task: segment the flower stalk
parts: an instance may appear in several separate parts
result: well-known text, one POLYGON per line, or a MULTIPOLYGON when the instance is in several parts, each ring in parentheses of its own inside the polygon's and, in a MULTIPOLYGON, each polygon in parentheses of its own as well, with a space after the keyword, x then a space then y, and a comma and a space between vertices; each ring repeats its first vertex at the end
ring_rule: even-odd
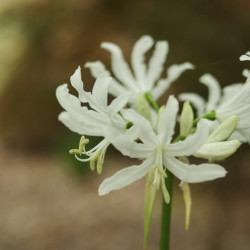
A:
POLYGON ((165 180, 165 184, 170 196, 170 201, 167 205, 165 202, 163 197, 162 201, 162 205, 161 224, 160 243, 160 250, 168 250, 170 249, 170 245, 171 219, 171 213, 172 195, 173 179, 173 175, 170 171, 166 170, 167 176, 167 177, 165 180))

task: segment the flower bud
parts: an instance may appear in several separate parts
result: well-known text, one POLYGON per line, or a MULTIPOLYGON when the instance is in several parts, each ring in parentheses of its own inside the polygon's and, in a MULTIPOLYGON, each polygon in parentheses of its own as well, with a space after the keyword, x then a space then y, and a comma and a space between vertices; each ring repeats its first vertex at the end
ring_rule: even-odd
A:
POLYGON ((192 129, 194 118, 193 110, 189 102, 187 101, 186 101, 183 106, 183 107, 180 118, 180 136, 186 137, 190 134, 190 130, 192 129))
POLYGON ((227 140, 235 130, 239 117, 235 116, 231 116, 233 117, 230 117, 224 121, 212 132, 208 138, 207 143, 219 142, 227 140))

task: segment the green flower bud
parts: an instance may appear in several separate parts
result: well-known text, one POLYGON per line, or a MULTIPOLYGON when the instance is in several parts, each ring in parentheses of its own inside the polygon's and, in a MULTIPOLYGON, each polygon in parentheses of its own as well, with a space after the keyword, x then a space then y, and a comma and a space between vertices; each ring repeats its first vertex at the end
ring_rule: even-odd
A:
POLYGON ((194 119, 194 115, 193 110, 189 102, 188 101, 184 103, 180 118, 180 136, 185 137, 187 137, 189 135, 193 125, 194 119))

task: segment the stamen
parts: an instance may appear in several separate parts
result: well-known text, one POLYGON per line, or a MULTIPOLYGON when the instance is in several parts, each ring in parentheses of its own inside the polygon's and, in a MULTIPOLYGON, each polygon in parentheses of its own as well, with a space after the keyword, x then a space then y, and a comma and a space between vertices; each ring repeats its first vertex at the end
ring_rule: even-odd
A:
POLYGON ((165 177, 166 179, 167 177, 167 175, 163 168, 163 166, 161 164, 157 163, 156 166, 161 175, 165 177))
POLYGON ((87 139, 83 136, 80 138, 79 145, 78 149, 70 149, 69 152, 71 154, 77 154, 81 155, 83 151, 84 153, 85 149, 85 145, 89 143, 89 139, 87 139))
POLYGON ((190 221, 191 209, 192 203, 190 187, 189 187, 188 183, 184 182, 181 182, 180 186, 183 191, 183 198, 184 200, 186 213, 185 218, 185 229, 188 230, 189 228, 190 221))

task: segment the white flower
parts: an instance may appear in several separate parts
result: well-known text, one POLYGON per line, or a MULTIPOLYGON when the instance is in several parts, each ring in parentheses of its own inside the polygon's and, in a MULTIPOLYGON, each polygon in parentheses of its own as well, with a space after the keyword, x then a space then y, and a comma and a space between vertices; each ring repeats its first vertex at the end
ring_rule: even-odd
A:
POLYGON ((109 138, 117 149, 127 156, 145 159, 141 165, 129 167, 119 171, 114 175, 104 180, 99 189, 99 195, 104 195, 109 193, 110 191, 119 189, 124 187, 143 177, 148 173, 152 176, 151 185, 156 185, 162 189, 166 203, 169 202, 169 197, 165 186, 166 168, 182 181, 192 183, 201 182, 211 180, 225 176, 226 172, 220 165, 214 164, 205 164, 196 165, 183 163, 175 157, 193 155, 206 141, 208 136, 208 130, 203 120, 198 123, 197 129, 195 134, 188 136, 186 140, 173 143, 171 143, 174 131, 178 109, 178 101, 172 96, 170 96, 165 109, 160 115, 156 134, 153 130, 149 122, 133 110, 124 110, 122 113, 124 118, 132 122, 136 134, 140 139, 142 143, 138 143, 134 141, 135 135, 129 137, 126 135, 119 135, 114 133, 110 133, 109 138))
POLYGON ((207 102, 200 96, 194 93, 184 93, 179 96, 179 99, 183 101, 189 101, 197 110, 198 116, 202 117, 206 113, 214 109, 217 121, 221 122, 232 116, 236 116, 240 118, 237 123, 236 131, 233 135, 234 138, 237 138, 242 141, 250 141, 250 82, 247 81, 245 84, 233 84, 226 87, 221 91, 220 86, 218 82, 213 76, 209 74, 205 74, 200 78, 200 82, 207 86, 209 91, 208 98, 207 102))
MULTIPOLYGON (((111 63, 112 71, 116 79, 113 80, 109 90, 112 95, 118 96, 126 92, 130 99, 130 103, 136 103, 136 101, 138 94, 143 93, 150 92, 156 101, 169 87, 172 82, 173 82, 186 70, 195 68, 189 61, 179 65, 171 65, 167 71, 167 77, 160 79, 167 54, 169 46, 167 41, 160 41, 156 42, 154 53, 150 59, 148 65, 145 64, 145 55, 152 47, 154 43, 152 37, 145 35, 140 38, 134 45, 131 56, 131 63, 133 71, 131 71, 123 56, 121 49, 116 44, 105 42, 101 44, 101 47, 107 50, 111 53, 111 63)), ((111 74, 100 61, 88 62, 84 66, 90 68, 92 75, 95 77, 104 72, 111 74)))
MULTIPOLYGON (((106 137, 104 132, 106 127, 111 128, 122 133, 126 130, 126 122, 118 113, 127 102, 127 96, 122 95, 112 101, 112 102, 109 106, 107 102, 108 94, 108 89, 111 82, 112 78, 102 74, 97 78, 93 88, 92 93, 84 91, 81 77, 80 66, 70 78, 72 86, 78 91, 78 97, 70 94, 67 84, 60 85, 55 92, 60 105, 65 109, 59 116, 59 120, 67 126, 71 130, 81 135, 98 136, 106 137), (82 104, 87 104, 91 107, 82 106, 82 104)), ((79 149, 74 149, 69 152, 81 155, 82 153, 88 157, 81 160, 76 154, 76 158, 82 161, 90 161, 91 167, 93 170, 96 162, 98 171, 101 172, 101 168, 106 150, 110 143, 105 137, 95 148, 88 151, 85 150, 85 146, 88 142, 83 136, 79 144, 79 149)))

